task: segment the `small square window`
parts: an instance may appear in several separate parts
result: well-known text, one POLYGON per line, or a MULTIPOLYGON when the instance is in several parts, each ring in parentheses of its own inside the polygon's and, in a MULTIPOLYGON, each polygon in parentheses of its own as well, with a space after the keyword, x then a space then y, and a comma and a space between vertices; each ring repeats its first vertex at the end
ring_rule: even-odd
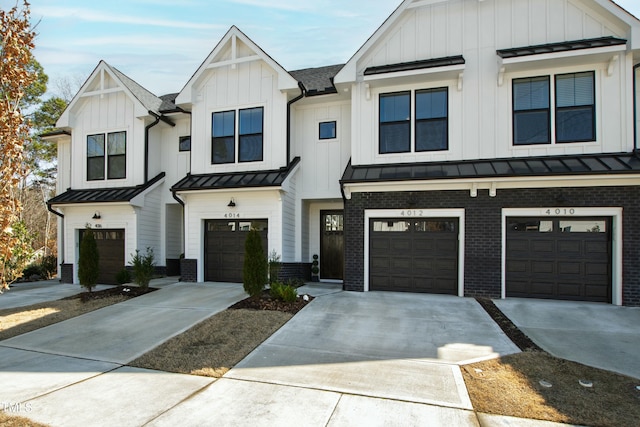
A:
POLYGON ((321 122, 319 125, 319 140, 333 139, 337 138, 336 137, 336 121, 331 121, 327 122, 321 122))
POLYGON ((179 138, 179 150, 180 152, 187 151, 191 151, 191 137, 189 136, 183 136, 179 138))

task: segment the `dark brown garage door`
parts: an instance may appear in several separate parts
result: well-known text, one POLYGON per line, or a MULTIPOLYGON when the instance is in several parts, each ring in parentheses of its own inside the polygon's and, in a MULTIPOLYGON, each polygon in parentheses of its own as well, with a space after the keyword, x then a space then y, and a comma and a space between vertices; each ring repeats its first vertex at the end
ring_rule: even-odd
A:
MULTIPOLYGON (((94 229, 93 232, 99 255, 99 271, 98 284, 117 284, 116 278, 116 274, 125 267, 125 233, 124 229, 94 229)), ((80 229, 80 242, 86 231, 80 229)))
POLYGON ((506 278, 506 296, 511 297, 524 297, 606 302, 611 302, 611 218, 507 218, 506 278))
POLYGON ((232 282, 243 283, 243 270, 246 234, 253 228, 260 231, 264 252, 266 258, 268 244, 267 240, 268 220, 208 220, 206 222, 205 241, 205 281, 232 282))
POLYGON ((369 286, 370 290, 389 291, 420 292, 458 295, 458 218, 426 219, 394 219, 371 219, 370 224, 370 269, 369 286))

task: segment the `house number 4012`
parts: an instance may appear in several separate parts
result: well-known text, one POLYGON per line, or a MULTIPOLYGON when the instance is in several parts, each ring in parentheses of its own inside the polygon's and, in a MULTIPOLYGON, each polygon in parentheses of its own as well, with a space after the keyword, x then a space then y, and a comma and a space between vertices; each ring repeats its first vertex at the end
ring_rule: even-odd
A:
POLYGON ((401 216, 406 217, 422 217, 424 214, 423 210, 405 210, 401 212, 401 216))
POLYGON ((557 208, 553 209, 548 209, 544 212, 548 215, 574 215, 575 213, 575 209, 573 208, 557 208))

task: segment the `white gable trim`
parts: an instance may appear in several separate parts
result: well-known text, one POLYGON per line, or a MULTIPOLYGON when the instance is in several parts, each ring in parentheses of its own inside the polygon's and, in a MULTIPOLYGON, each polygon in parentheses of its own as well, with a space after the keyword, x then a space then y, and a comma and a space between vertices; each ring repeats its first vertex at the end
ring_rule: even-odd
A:
POLYGON ((236 64, 261 60, 270 66, 278 75, 278 87, 280 91, 294 90, 298 89, 298 82, 279 64, 268 55, 263 50, 234 25, 230 29, 212 51, 184 87, 177 97, 175 101, 177 105, 183 105, 192 103, 193 89, 203 74, 209 69, 213 69, 228 66, 235 68, 236 64), (238 38, 256 54, 245 57, 237 57, 237 51, 236 47, 238 38), (215 59, 230 43, 231 47, 232 57, 228 60, 216 62, 215 59))
POLYGON ((143 117, 148 115, 148 110, 117 76, 106 62, 101 60, 94 70, 71 101, 56 123, 56 128, 66 128, 70 127, 70 115, 77 103, 83 98, 98 96, 103 97, 107 94, 123 92, 134 102, 135 114, 138 117, 143 117), (117 88, 105 89, 104 84, 105 72, 115 81, 119 83, 117 88), (99 76, 100 80, 100 89, 89 91, 88 88, 99 76))

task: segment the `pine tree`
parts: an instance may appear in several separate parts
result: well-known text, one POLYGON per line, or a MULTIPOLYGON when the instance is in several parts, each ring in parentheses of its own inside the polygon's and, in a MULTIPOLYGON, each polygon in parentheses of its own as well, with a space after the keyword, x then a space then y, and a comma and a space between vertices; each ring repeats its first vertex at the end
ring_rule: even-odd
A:
POLYGON ((91 292, 93 287, 96 285, 99 274, 99 255, 96 242, 92 230, 87 228, 83 234, 83 236, 80 247, 80 252, 78 266, 78 276, 81 286, 85 287, 91 292))
POLYGON ((257 230, 253 229, 248 233, 245 243, 245 253, 243 271, 244 290, 253 298, 259 298, 268 280, 268 262, 263 250, 260 234, 257 230))

